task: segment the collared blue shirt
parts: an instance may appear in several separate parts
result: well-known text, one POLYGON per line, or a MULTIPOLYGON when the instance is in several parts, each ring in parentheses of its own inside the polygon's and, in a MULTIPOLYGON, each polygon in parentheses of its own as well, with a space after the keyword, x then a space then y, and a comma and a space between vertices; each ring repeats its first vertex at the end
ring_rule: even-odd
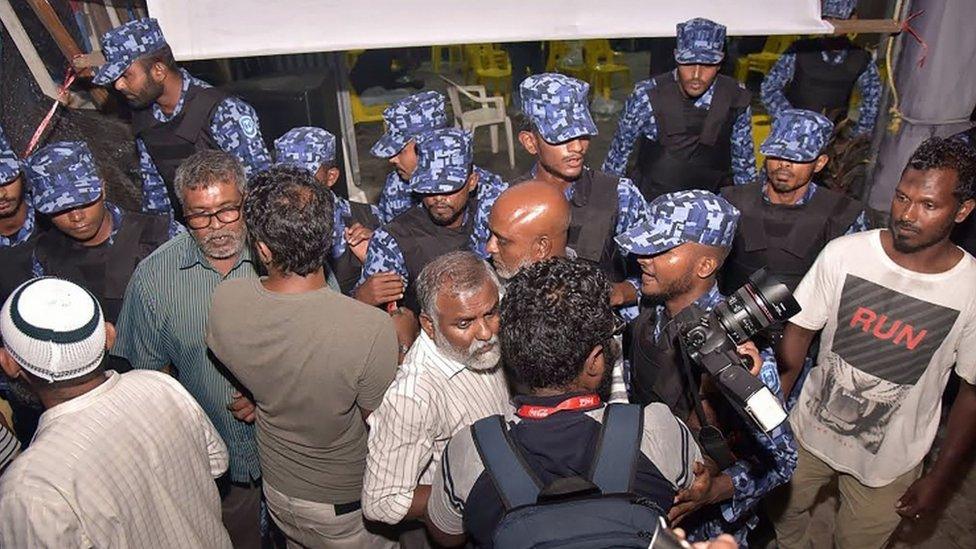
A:
MULTIPOLYGON (((879 73, 876 65, 872 60, 856 80, 855 86, 860 92, 859 114, 857 122, 851 133, 856 136, 871 135, 878 117, 882 86, 879 73)), ((785 94, 786 87, 793 79, 796 61, 796 53, 785 53, 779 59, 766 76, 761 86, 760 98, 767 111, 774 116, 782 110, 793 108, 785 94)), ((824 51, 820 54, 826 63, 838 65, 846 61, 848 50, 824 51)))
MULTIPOLYGON (((474 213, 473 227, 470 250, 486 260, 489 256, 487 249, 487 242, 490 236, 488 218, 491 208, 498 197, 508 186, 499 176, 475 166, 474 170, 479 174, 479 182, 477 188, 477 209, 474 213)), ((357 286, 373 275, 384 272, 396 272, 406 279, 410 278, 403 254, 396 241, 383 226, 375 230, 369 244, 361 276, 357 286)), ((469 215, 471 211, 466 211, 464 215, 469 215)))
POLYGON ((178 380, 199 403, 227 445, 230 455, 229 476, 233 482, 247 482, 261 477, 256 444, 254 426, 237 420, 226 407, 231 402, 235 387, 221 368, 211 360, 205 340, 206 326, 212 293, 222 280, 258 277, 249 247, 245 247, 239 259, 225 277, 213 269, 191 234, 184 233, 165 243, 138 265, 127 287, 117 326, 117 339, 110 353, 126 358, 134 368, 159 370, 168 365, 175 366, 178 380))
POLYGON ((10 236, 0 235, 0 248, 11 247, 16 246, 25 242, 33 235, 35 228, 35 210, 30 196, 25 194, 23 198, 26 204, 27 211, 24 223, 19 230, 10 236))
MULTIPOLYGON (((242 163, 245 173, 248 178, 271 167, 271 158, 261 136, 257 114, 251 106, 236 97, 228 97, 217 106, 211 119, 210 130, 212 137, 221 150, 234 154, 242 163)), ((171 212, 171 207, 164 180, 158 171, 142 139, 136 137, 136 143, 139 155, 140 170, 143 176, 143 211, 158 212, 171 212)), ((209 89, 210 84, 194 77, 181 67, 182 85, 180 98, 172 114, 166 115, 155 102, 151 107, 153 116, 160 122, 167 122, 182 112, 186 96, 191 84, 209 89)))
MULTIPOLYGON (((633 93, 628 97, 618 122, 618 126, 603 166, 603 171, 621 176, 625 175, 628 160, 638 139, 643 136, 652 141, 658 141, 658 126, 649 97, 649 91, 656 87, 656 80, 650 79, 636 83, 633 93)), ((751 127, 751 107, 747 107, 734 121, 731 138, 731 150, 733 179, 735 184, 751 183, 757 179, 757 167, 751 127)), ((715 86, 714 82, 694 103, 694 107, 706 110, 710 108, 714 94, 715 86)), ((672 73, 677 80, 677 71, 672 73)))
MULTIPOLYGON (((863 209, 844 234, 847 235, 865 231, 869 229, 869 226, 865 211, 863 209)), ((805 193, 794 205, 802 205, 810 201, 820 186, 812 180, 805 193)), ((765 171, 762 172, 763 183, 761 189, 763 200, 768 203, 772 203, 766 193, 766 187, 768 184, 765 171)))
POLYGON ((408 186, 408 182, 400 177, 398 173, 394 170, 389 173, 386 179, 385 183, 378 201, 377 207, 380 213, 380 219, 381 223, 388 223, 396 217, 421 202, 421 197, 410 192, 408 186))
MULTIPOLYGON (((758 502, 773 489, 790 481, 797 462, 796 444, 788 422, 782 424, 767 435, 751 422, 744 423, 748 434, 733 450, 740 459, 722 472, 732 479, 734 490, 732 499, 724 501, 715 508, 703 507, 690 516, 683 525, 691 541, 704 541, 716 537, 722 533, 731 533, 744 548, 748 532, 758 524, 758 518, 753 510, 758 502)), ((758 376, 768 388, 782 401, 782 391, 776 362, 772 349, 767 347, 759 351, 763 362, 758 376)), ((694 304, 707 312, 724 299, 715 283, 709 291, 697 299, 694 304)), ((669 319, 665 306, 660 304, 656 308, 654 332, 655 340, 662 334, 669 319)))

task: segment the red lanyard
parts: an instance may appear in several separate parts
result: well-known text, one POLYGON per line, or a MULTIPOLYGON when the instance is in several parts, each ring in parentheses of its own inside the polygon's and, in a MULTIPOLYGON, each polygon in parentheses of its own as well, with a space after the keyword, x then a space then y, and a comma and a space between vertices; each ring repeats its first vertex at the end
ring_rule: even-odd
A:
POLYGON ((517 409, 516 414, 520 417, 530 419, 543 419, 559 411, 571 410, 590 409, 597 407, 601 404, 601 398, 596 394, 588 394, 571 397, 561 402, 557 405, 553 407, 524 404, 517 409))

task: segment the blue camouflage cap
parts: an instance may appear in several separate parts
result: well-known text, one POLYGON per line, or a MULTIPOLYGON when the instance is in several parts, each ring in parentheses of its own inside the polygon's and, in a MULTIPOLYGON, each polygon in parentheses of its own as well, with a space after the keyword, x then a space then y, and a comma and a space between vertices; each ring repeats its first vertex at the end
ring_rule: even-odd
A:
POLYGON ((760 147, 760 152, 768 157, 780 158, 796 162, 810 162, 816 159, 825 148, 832 135, 834 124, 825 116, 819 113, 802 109, 786 109, 777 114, 773 120, 770 133, 760 147))
POLYGON ((25 161, 25 173, 32 187, 34 204, 36 210, 44 214, 51 215, 70 209, 92 203, 100 198, 102 193, 102 183, 97 171, 93 156, 87 144, 81 141, 53 143, 38 150, 25 161))
POLYGON ((462 129, 447 128, 423 133, 416 137, 416 145, 418 162, 409 182, 409 191, 422 194, 435 194, 455 192, 464 186, 472 168, 472 150, 471 135, 462 129))
POLYGON ((850 18, 858 0, 822 0, 822 18, 845 19, 850 18))
POLYGON ((520 98, 523 112, 531 121, 544 140, 552 145, 585 136, 594 136, 599 134, 588 107, 589 84, 577 79, 556 73, 545 73, 530 76, 523 80, 519 87, 520 98))
POLYGON ((129 22, 113 29, 104 34, 101 39, 102 52, 106 60, 105 64, 101 66, 92 81, 97 85, 107 85, 119 78, 135 59, 141 56, 155 52, 167 45, 164 37, 156 19, 147 17, 129 22))
POLYGON ((17 154, 13 151, 9 142, 2 128, 0 128, 0 186, 6 185, 14 180, 21 172, 22 168, 21 161, 17 154))
POLYGON ((649 204, 649 222, 632 228, 616 237, 617 243, 629 252, 638 255, 655 255, 666 251, 684 243, 691 242, 726 248, 731 246, 740 212, 724 198, 707 191, 699 190, 687 190, 661 195, 649 204))
POLYGON ((374 145, 371 150, 372 155, 381 158, 389 158, 397 154, 411 139, 424 132, 444 128, 448 125, 445 108, 445 98, 441 93, 434 91, 425 91, 398 100, 384 110, 383 115, 386 131, 374 145))
POLYGON ((699 64, 712 65, 721 63, 724 58, 724 54, 726 38, 726 27, 720 24, 704 18, 695 18, 685 22, 677 24, 677 43, 674 53, 676 64, 699 64))
POLYGON ((276 161, 278 165, 291 165, 304 168, 315 174, 322 165, 330 165, 334 163, 336 155, 336 137, 331 133, 321 128, 305 126, 293 128, 277 139, 274 144, 276 161))

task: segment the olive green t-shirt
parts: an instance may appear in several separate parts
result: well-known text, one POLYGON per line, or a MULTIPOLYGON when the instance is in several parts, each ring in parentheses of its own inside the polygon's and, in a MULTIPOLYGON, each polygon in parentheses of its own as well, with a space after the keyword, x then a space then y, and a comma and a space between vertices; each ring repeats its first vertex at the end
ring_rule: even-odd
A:
POLYGON ((213 295, 207 330, 207 344, 219 361, 252 393, 255 401, 258 450, 264 481, 287 496, 316 502, 336 504, 359 501, 366 457, 367 429, 360 410, 372 411, 379 405, 394 376, 397 363, 397 342, 391 318, 381 311, 327 288, 299 294, 284 294, 267 291, 258 278, 225 281, 219 285, 213 295))

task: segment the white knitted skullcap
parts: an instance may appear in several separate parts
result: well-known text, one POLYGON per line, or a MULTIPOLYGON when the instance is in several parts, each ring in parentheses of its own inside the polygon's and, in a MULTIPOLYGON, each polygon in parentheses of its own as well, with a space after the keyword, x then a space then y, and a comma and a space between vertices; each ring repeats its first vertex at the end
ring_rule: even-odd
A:
POLYGON ((85 289, 71 282, 52 277, 34 278, 22 284, 10 295, 0 311, 0 336, 7 351, 22 368, 35 376, 52 382, 80 377, 96 369, 101 363, 105 352, 106 336, 102 311, 94 296, 85 289))

